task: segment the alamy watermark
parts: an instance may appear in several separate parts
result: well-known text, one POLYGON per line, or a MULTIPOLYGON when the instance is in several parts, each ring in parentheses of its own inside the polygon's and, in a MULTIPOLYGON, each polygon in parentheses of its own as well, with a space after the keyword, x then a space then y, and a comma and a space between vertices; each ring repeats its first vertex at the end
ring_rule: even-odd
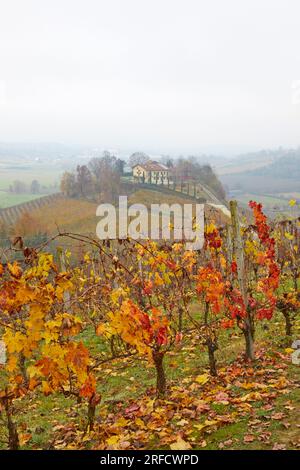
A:
POLYGON ((292 94, 291 99, 292 101, 292 105, 299 105, 300 103, 300 80, 293 80, 291 84, 292 94))
POLYGON ((160 240, 184 240, 186 249, 189 250, 198 250, 202 248, 204 243, 204 204, 194 204, 190 203, 181 205, 176 203, 170 205, 165 203, 151 205, 149 210, 144 204, 133 204, 129 206, 127 196, 119 196, 119 204, 118 208, 111 204, 107 203, 99 205, 95 214, 101 218, 97 225, 96 230, 97 237, 102 240, 109 239, 122 239, 131 238, 135 240, 143 239, 160 240))
POLYGON ((5 105, 6 103, 6 82, 2 80, 0 80, 0 107, 5 105))

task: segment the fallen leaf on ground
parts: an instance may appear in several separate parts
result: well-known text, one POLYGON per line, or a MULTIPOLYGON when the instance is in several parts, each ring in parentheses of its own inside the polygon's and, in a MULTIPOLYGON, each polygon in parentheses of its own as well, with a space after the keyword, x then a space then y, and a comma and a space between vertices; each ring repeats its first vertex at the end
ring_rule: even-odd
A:
POLYGON ((182 437, 178 437, 176 442, 170 444, 170 449, 173 450, 187 450, 191 449, 191 445, 187 442, 182 439, 182 437))

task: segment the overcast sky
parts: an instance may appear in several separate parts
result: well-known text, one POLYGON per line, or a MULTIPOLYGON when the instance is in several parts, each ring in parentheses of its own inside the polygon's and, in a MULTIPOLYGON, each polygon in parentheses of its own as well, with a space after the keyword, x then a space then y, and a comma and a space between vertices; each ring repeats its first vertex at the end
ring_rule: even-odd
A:
POLYGON ((300 80, 300 0, 51 0, 2 0, 0 14, 0 141, 54 141, 167 152, 195 152, 204 150, 253 148, 300 145, 300 80))

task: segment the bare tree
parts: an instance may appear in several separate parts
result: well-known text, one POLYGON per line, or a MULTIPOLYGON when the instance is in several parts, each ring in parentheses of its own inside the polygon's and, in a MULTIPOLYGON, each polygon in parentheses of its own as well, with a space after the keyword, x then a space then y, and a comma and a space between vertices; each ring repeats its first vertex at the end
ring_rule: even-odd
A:
POLYGON ((76 175, 76 181, 78 188, 78 192, 80 196, 85 197, 93 191, 93 186, 92 177, 91 173, 89 169, 86 165, 78 165, 76 169, 77 174, 76 175))
POLYGON ((112 155, 108 151, 104 151, 102 158, 97 157, 92 159, 89 163, 89 167, 94 179, 95 189, 99 196, 100 200, 106 201, 114 201, 119 194, 120 184, 120 177, 122 173, 125 162, 119 159, 112 155))
POLYGON ((129 164, 132 168, 133 167, 138 164, 142 164, 146 163, 150 159, 148 155, 142 152, 136 152, 132 154, 129 159, 129 164))

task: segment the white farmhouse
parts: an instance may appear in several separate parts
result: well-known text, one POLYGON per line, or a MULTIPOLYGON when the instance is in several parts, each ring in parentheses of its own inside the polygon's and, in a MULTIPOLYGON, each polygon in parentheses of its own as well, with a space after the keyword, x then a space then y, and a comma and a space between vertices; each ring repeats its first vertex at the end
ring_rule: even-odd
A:
POLYGON ((136 164, 133 168, 133 175, 134 179, 140 182, 150 183, 155 184, 167 184, 168 180, 170 177, 170 171, 168 167, 156 161, 149 161, 143 164, 136 164))

